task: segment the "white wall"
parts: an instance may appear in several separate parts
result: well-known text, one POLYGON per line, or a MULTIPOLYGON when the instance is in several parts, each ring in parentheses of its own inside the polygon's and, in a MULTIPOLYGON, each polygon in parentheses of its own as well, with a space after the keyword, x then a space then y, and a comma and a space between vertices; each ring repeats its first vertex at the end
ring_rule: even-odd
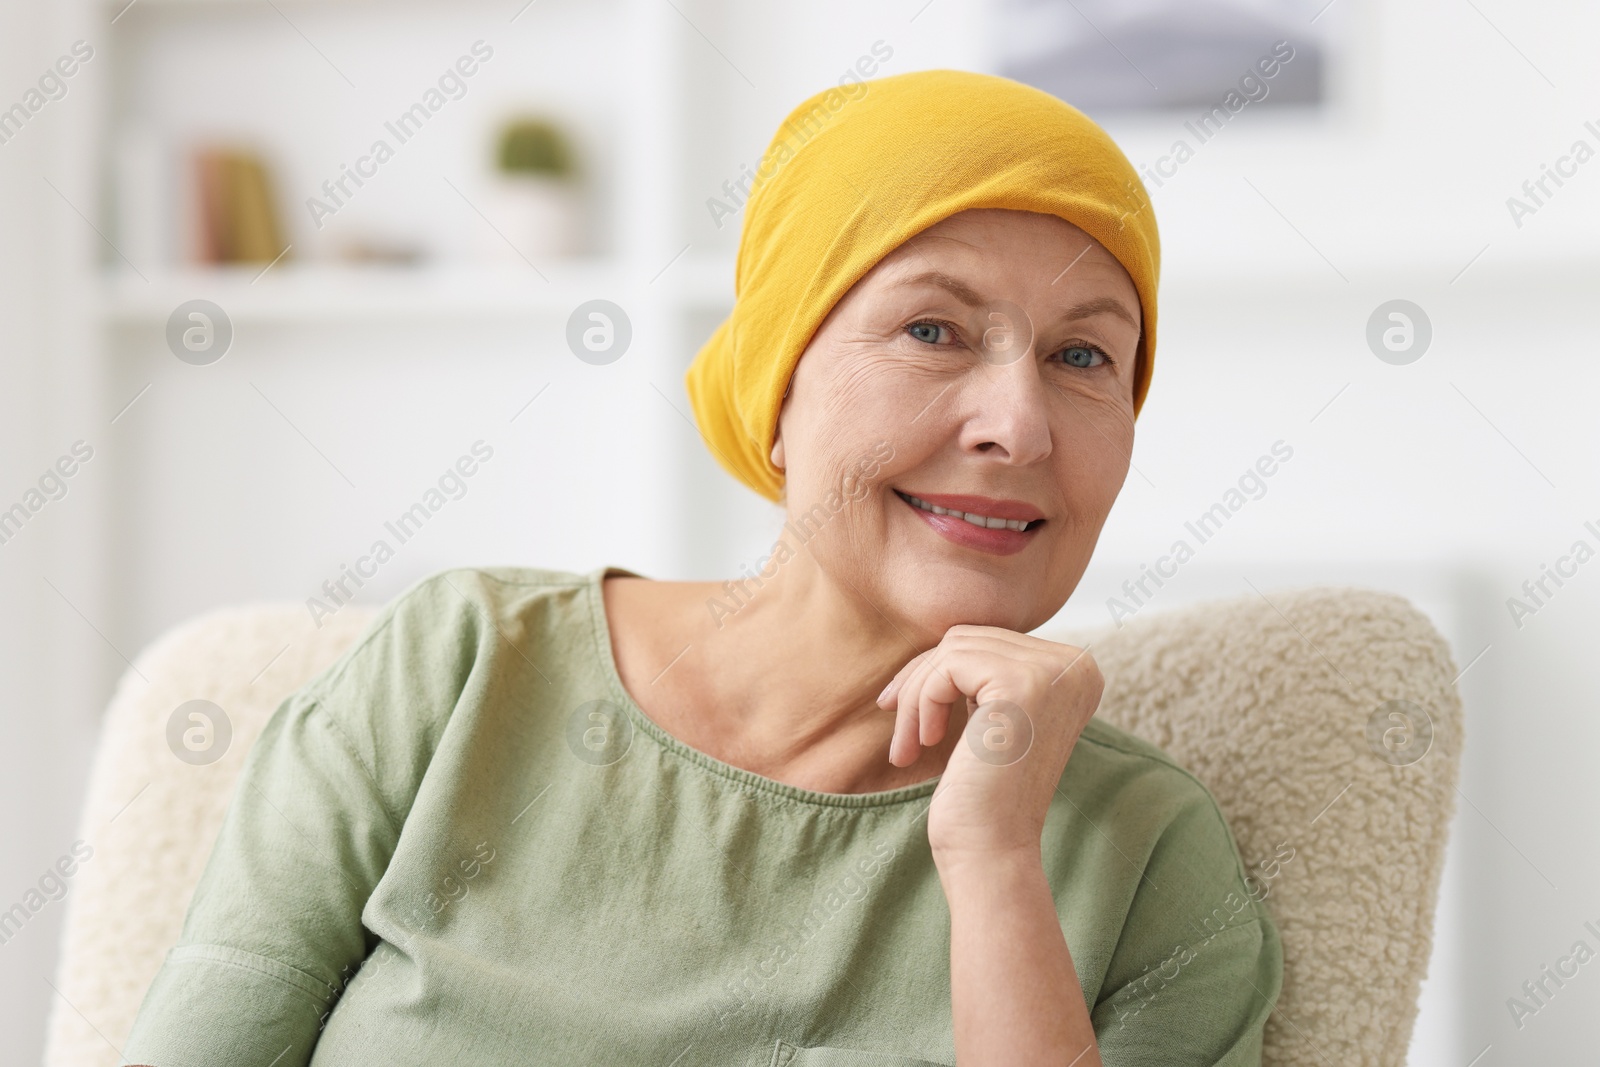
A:
MULTIPOLYGON (((101 535, 106 525, 106 466, 90 461, 75 474, 64 497, 47 505, 20 534, 0 546, 0 750, 0 909, 17 903, 71 845, 99 710, 124 662, 103 636, 111 616, 101 535)), ((0 498, 8 508, 79 438, 92 443, 102 456, 111 429, 99 415, 100 380, 84 306, 85 270, 101 241, 77 211, 95 213, 95 176, 85 157, 98 112, 99 70, 91 62, 69 80, 65 96, 46 105, 19 134, 0 146, 0 452, 0 498)), ((0 947, 0 1028, 9 1059, 33 1062, 42 1047, 42 1021, 56 996, 50 988, 64 903, 53 900, 0 947)), ((78 9, 33 4, 0 6, 0 97, 8 108, 78 39, 99 40, 78 9)))

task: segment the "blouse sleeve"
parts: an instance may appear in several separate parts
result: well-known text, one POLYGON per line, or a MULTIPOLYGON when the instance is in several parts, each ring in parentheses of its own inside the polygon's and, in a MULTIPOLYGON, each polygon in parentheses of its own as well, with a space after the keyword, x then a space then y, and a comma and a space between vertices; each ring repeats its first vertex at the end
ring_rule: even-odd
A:
POLYGON ((1261 877, 1247 877, 1233 838, 1215 801, 1196 783, 1197 796, 1183 806, 1159 838, 1141 880, 1099 998, 1091 1014, 1102 1060, 1109 1067, 1260 1067, 1263 1027, 1277 1000, 1282 980, 1282 951, 1276 927, 1263 902, 1271 888, 1261 877))
POLYGON ((311 1055, 326 1013, 378 940, 362 923, 363 908, 393 856, 408 810, 473 659, 477 616, 446 573, 420 582, 383 609, 356 644, 316 679, 281 702, 248 754, 228 810, 186 914, 182 932, 148 989, 123 1053, 125 1063, 173 1067, 304 1067, 311 1055))

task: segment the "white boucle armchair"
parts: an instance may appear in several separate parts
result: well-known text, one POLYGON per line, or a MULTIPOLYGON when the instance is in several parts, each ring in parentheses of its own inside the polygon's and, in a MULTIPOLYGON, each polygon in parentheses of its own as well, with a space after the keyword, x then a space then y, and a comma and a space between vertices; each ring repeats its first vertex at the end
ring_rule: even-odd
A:
MULTIPOLYGON (((1162 614, 1144 613, 1119 629, 1042 635, 1089 645, 1107 680, 1099 716, 1162 747, 1209 785, 1227 816, 1247 865, 1263 880, 1285 950, 1284 990, 1266 1027, 1264 1064, 1391 1067, 1404 1062, 1426 965, 1462 746, 1462 716, 1450 651, 1428 619, 1400 597, 1355 589, 1320 588, 1216 602, 1162 614)), ((147 987, 179 930, 248 749, 283 698, 330 664, 364 629, 373 611, 347 606, 317 630, 299 605, 267 605, 222 609, 179 626, 148 647, 120 682, 106 715, 78 832, 95 850, 73 881, 49 1028, 45 1067, 114 1067, 147 987), (178 759, 168 738, 174 709, 199 698, 223 708, 233 731, 224 755, 209 764, 178 759)))

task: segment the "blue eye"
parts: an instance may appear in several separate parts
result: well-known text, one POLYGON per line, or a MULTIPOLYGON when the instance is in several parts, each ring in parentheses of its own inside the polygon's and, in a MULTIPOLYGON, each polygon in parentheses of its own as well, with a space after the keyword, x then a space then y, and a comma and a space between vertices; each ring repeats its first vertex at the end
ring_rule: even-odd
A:
POLYGON ((1105 354, 1096 348, 1087 346, 1075 345, 1063 349, 1060 354, 1064 363, 1070 366, 1084 368, 1100 365, 1106 361, 1105 354))
POLYGON ((915 339, 928 344, 938 344, 941 333, 946 331, 946 327, 936 322, 925 320, 913 323, 906 327, 907 333, 915 339))

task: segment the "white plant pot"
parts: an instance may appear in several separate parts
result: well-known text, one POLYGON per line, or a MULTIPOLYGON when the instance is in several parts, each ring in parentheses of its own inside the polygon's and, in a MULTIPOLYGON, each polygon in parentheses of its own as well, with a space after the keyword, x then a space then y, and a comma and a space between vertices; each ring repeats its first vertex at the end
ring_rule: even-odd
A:
POLYGON ((575 182, 535 176, 510 176, 495 174, 488 184, 482 211, 488 221, 480 220, 478 246, 487 260, 499 264, 534 264, 578 254, 581 234, 579 186, 575 182))

